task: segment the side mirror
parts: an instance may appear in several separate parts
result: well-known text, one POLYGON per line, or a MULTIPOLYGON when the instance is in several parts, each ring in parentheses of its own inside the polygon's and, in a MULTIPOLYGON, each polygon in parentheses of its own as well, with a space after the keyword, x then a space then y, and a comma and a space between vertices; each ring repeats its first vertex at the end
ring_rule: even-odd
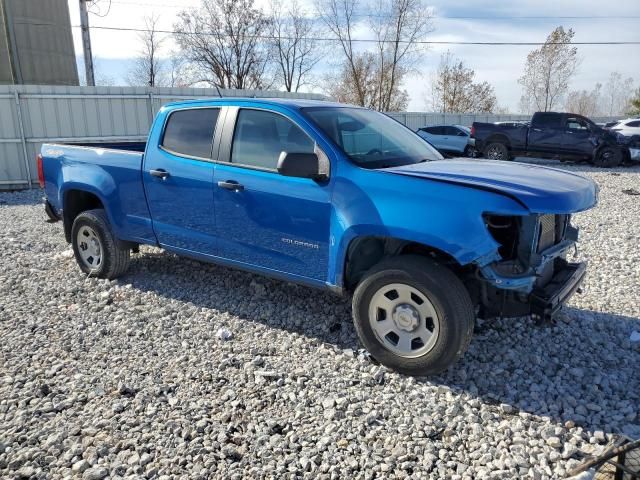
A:
POLYGON ((317 154, 313 153, 295 153, 282 151, 278 159, 277 172, 284 176, 315 179, 323 179, 327 178, 327 174, 321 171, 320 161, 317 154))
POLYGON ((464 137, 468 136, 465 132, 459 131, 457 135, 460 136, 464 136, 464 137))

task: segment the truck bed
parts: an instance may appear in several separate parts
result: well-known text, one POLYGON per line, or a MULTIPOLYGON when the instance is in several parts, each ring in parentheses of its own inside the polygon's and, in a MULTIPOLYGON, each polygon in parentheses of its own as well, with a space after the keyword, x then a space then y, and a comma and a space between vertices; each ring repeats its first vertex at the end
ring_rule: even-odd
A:
POLYGON ((69 147, 81 147, 110 150, 120 150, 134 152, 144 153, 146 146, 146 142, 123 142, 101 143, 66 142, 55 144, 58 145, 63 145, 69 147))
POLYGON ((512 124, 500 124, 477 122, 473 122, 473 128, 472 135, 476 142, 476 146, 481 152, 490 142, 497 141, 509 144, 514 151, 526 151, 529 126, 525 124, 516 125, 512 124))
POLYGON ((109 209, 110 221, 119 238, 134 241, 147 241, 155 239, 151 226, 151 221, 146 201, 142 179, 142 163, 146 142, 118 142, 109 144, 103 143, 43 144, 41 151, 44 175, 47 180, 45 184, 46 196, 56 212, 62 210, 65 196, 74 191, 76 183, 86 189, 86 185, 96 185, 94 193, 102 204, 109 204, 113 207, 109 209))

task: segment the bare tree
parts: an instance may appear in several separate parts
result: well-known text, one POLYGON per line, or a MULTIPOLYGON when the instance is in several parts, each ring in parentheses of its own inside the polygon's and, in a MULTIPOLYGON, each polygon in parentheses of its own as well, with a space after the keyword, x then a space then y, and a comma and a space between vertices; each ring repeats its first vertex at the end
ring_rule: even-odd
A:
POLYGON ((270 7, 270 33, 272 45, 274 62, 276 66, 278 79, 288 92, 297 91, 304 85, 308 84, 311 78, 311 72, 320 60, 322 52, 317 38, 319 33, 312 19, 305 16, 297 0, 292 0, 285 8, 281 0, 272 0, 270 7))
POLYGON ((599 112, 600 105, 602 84, 598 83, 592 91, 582 90, 571 91, 567 94, 565 102, 565 110, 569 112, 587 116, 587 117, 597 115, 599 112))
POLYGON ((336 39, 343 57, 339 75, 331 77, 331 81, 338 81, 342 84, 330 84, 329 92, 340 92, 342 100, 383 111, 397 110, 401 107, 406 108, 408 93, 401 88, 403 79, 412 69, 412 63, 423 46, 420 42, 433 29, 431 23, 431 11, 424 5, 423 0, 378 0, 374 14, 370 15, 367 25, 373 32, 376 39, 374 52, 357 50, 355 46, 354 31, 362 26, 356 20, 358 16, 358 0, 317 0, 317 10, 319 16, 329 31, 336 39))
POLYGON ((175 26, 177 42, 182 50, 182 54, 192 63, 195 70, 194 83, 203 82, 222 88, 236 88, 243 89, 264 88, 268 83, 266 72, 268 61, 268 50, 263 38, 268 31, 269 22, 265 15, 254 6, 254 0, 203 0, 200 8, 181 12, 175 26))
POLYGON ((140 53, 128 75, 127 80, 130 85, 143 85, 152 87, 165 85, 164 76, 165 69, 161 58, 160 51, 165 39, 158 31, 159 16, 153 15, 149 17, 145 17, 145 30, 139 34, 139 38, 142 43, 142 47, 140 53))
POLYGON ((359 0, 318 0, 316 7, 320 18, 332 35, 336 38, 344 58, 343 75, 339 75, 350 85, 345 85, 345 91, 353 91, 353 99, 349 102, 363 106, 367 105, 366 85, 363 76, 362 64, 366 63, 363 58, 359 58, 354 48, 353 34, 356 24, 356 10, 359 0))
POLYGON ((538 111, 549 111, 560 102, 563 94, 567 91, 570 79, 576 71, 579 63, 577 48, 570 44, 575 34, 572 29, 565 31, 563 27, 559 26, 548 36, 544 45, 528 54, 523 75, 518 81, 523 87, 523 94, 532 98, 538 111))
POLYGON ((433 31, 431 10, 427 8, 422 0, 378 0, 374 12, 369 18, 370 26, 374 33, 376 39, 377 71, 378 77, 376 92, 377 99, 375 103, 378 110, 390 112, 393 101, 393 96, 398 90, 398 86, 404 77, 412 68, 412 64, 418 53, 425 48, 420 42, 433 31))
POLYGON ((609 80, 605 83, 602 101, 602 110, 603 114, 610 116, 620 115, 626 112, 629 108, 629 102, 633 92, 633 78, 624 79, 619 72, 615 71, 610 74, 609 80))
POLYGON ((173 87, 188 87, 198 82, 193 80, 194 74, 192 70, 192 65, 187 61, 183 55, 178 52, 172 52, 166 62, 166 72, 165 76, 166 80, 166 86, 173 87))
POLYGON ((431 79, 431 108, 439 112, 450 113, 493 112, 498 106, 493 86, 486 82, 474 83, 475 71, 466 66, 463 61, 453 56, 451 52, 447 51, 441 57, 438 69, 431 79))
MULTIPOLYGON (((380 78, 376 60, 376 55, 372 52, 363 52, 355 55, 353 69, 346 62, 342 64, 337 74, 327 75, 324 80, 326 86, 325 89, 329 96, 342 103, 349 103, 358 104, 358 97, 361 92, 365 100, 364 106, 368 108, 377 108, 376 103, 380 89, 378 85, 380 78), (359 91, 356 79, 361 81, 359 91)), ((391 94, 391 101, 385 111, 401 111, 406 110, 408 103, 408 93, 397 86, 391 94)), ((382 81, 387 81, 387 77, 383 77, 382 81)))

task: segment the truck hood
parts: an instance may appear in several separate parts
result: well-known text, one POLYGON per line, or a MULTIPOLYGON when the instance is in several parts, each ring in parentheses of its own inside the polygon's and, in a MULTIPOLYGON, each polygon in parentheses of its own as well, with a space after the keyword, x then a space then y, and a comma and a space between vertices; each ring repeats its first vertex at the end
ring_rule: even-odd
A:
POLYGON ((425 162, 406 166, 388 168, 383 170, 390 173, 434 180, 488 190, 503 194, 515 199, 533 213, 572 213, 588 209, 597 203, 597 186, 593 181, 583 176, 558 169, 521 163, 485 160, 450 159, 425 162))

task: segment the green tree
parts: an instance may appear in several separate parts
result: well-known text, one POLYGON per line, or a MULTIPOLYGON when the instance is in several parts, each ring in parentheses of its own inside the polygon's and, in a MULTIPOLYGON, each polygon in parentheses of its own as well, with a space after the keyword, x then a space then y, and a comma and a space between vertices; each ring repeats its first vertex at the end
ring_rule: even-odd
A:
POLYGON ((635 90, 635 91, 632 98, 630 100, 630 109, 628 113, 631 115, 640 115, 640 88, 639 88, 635 90))

